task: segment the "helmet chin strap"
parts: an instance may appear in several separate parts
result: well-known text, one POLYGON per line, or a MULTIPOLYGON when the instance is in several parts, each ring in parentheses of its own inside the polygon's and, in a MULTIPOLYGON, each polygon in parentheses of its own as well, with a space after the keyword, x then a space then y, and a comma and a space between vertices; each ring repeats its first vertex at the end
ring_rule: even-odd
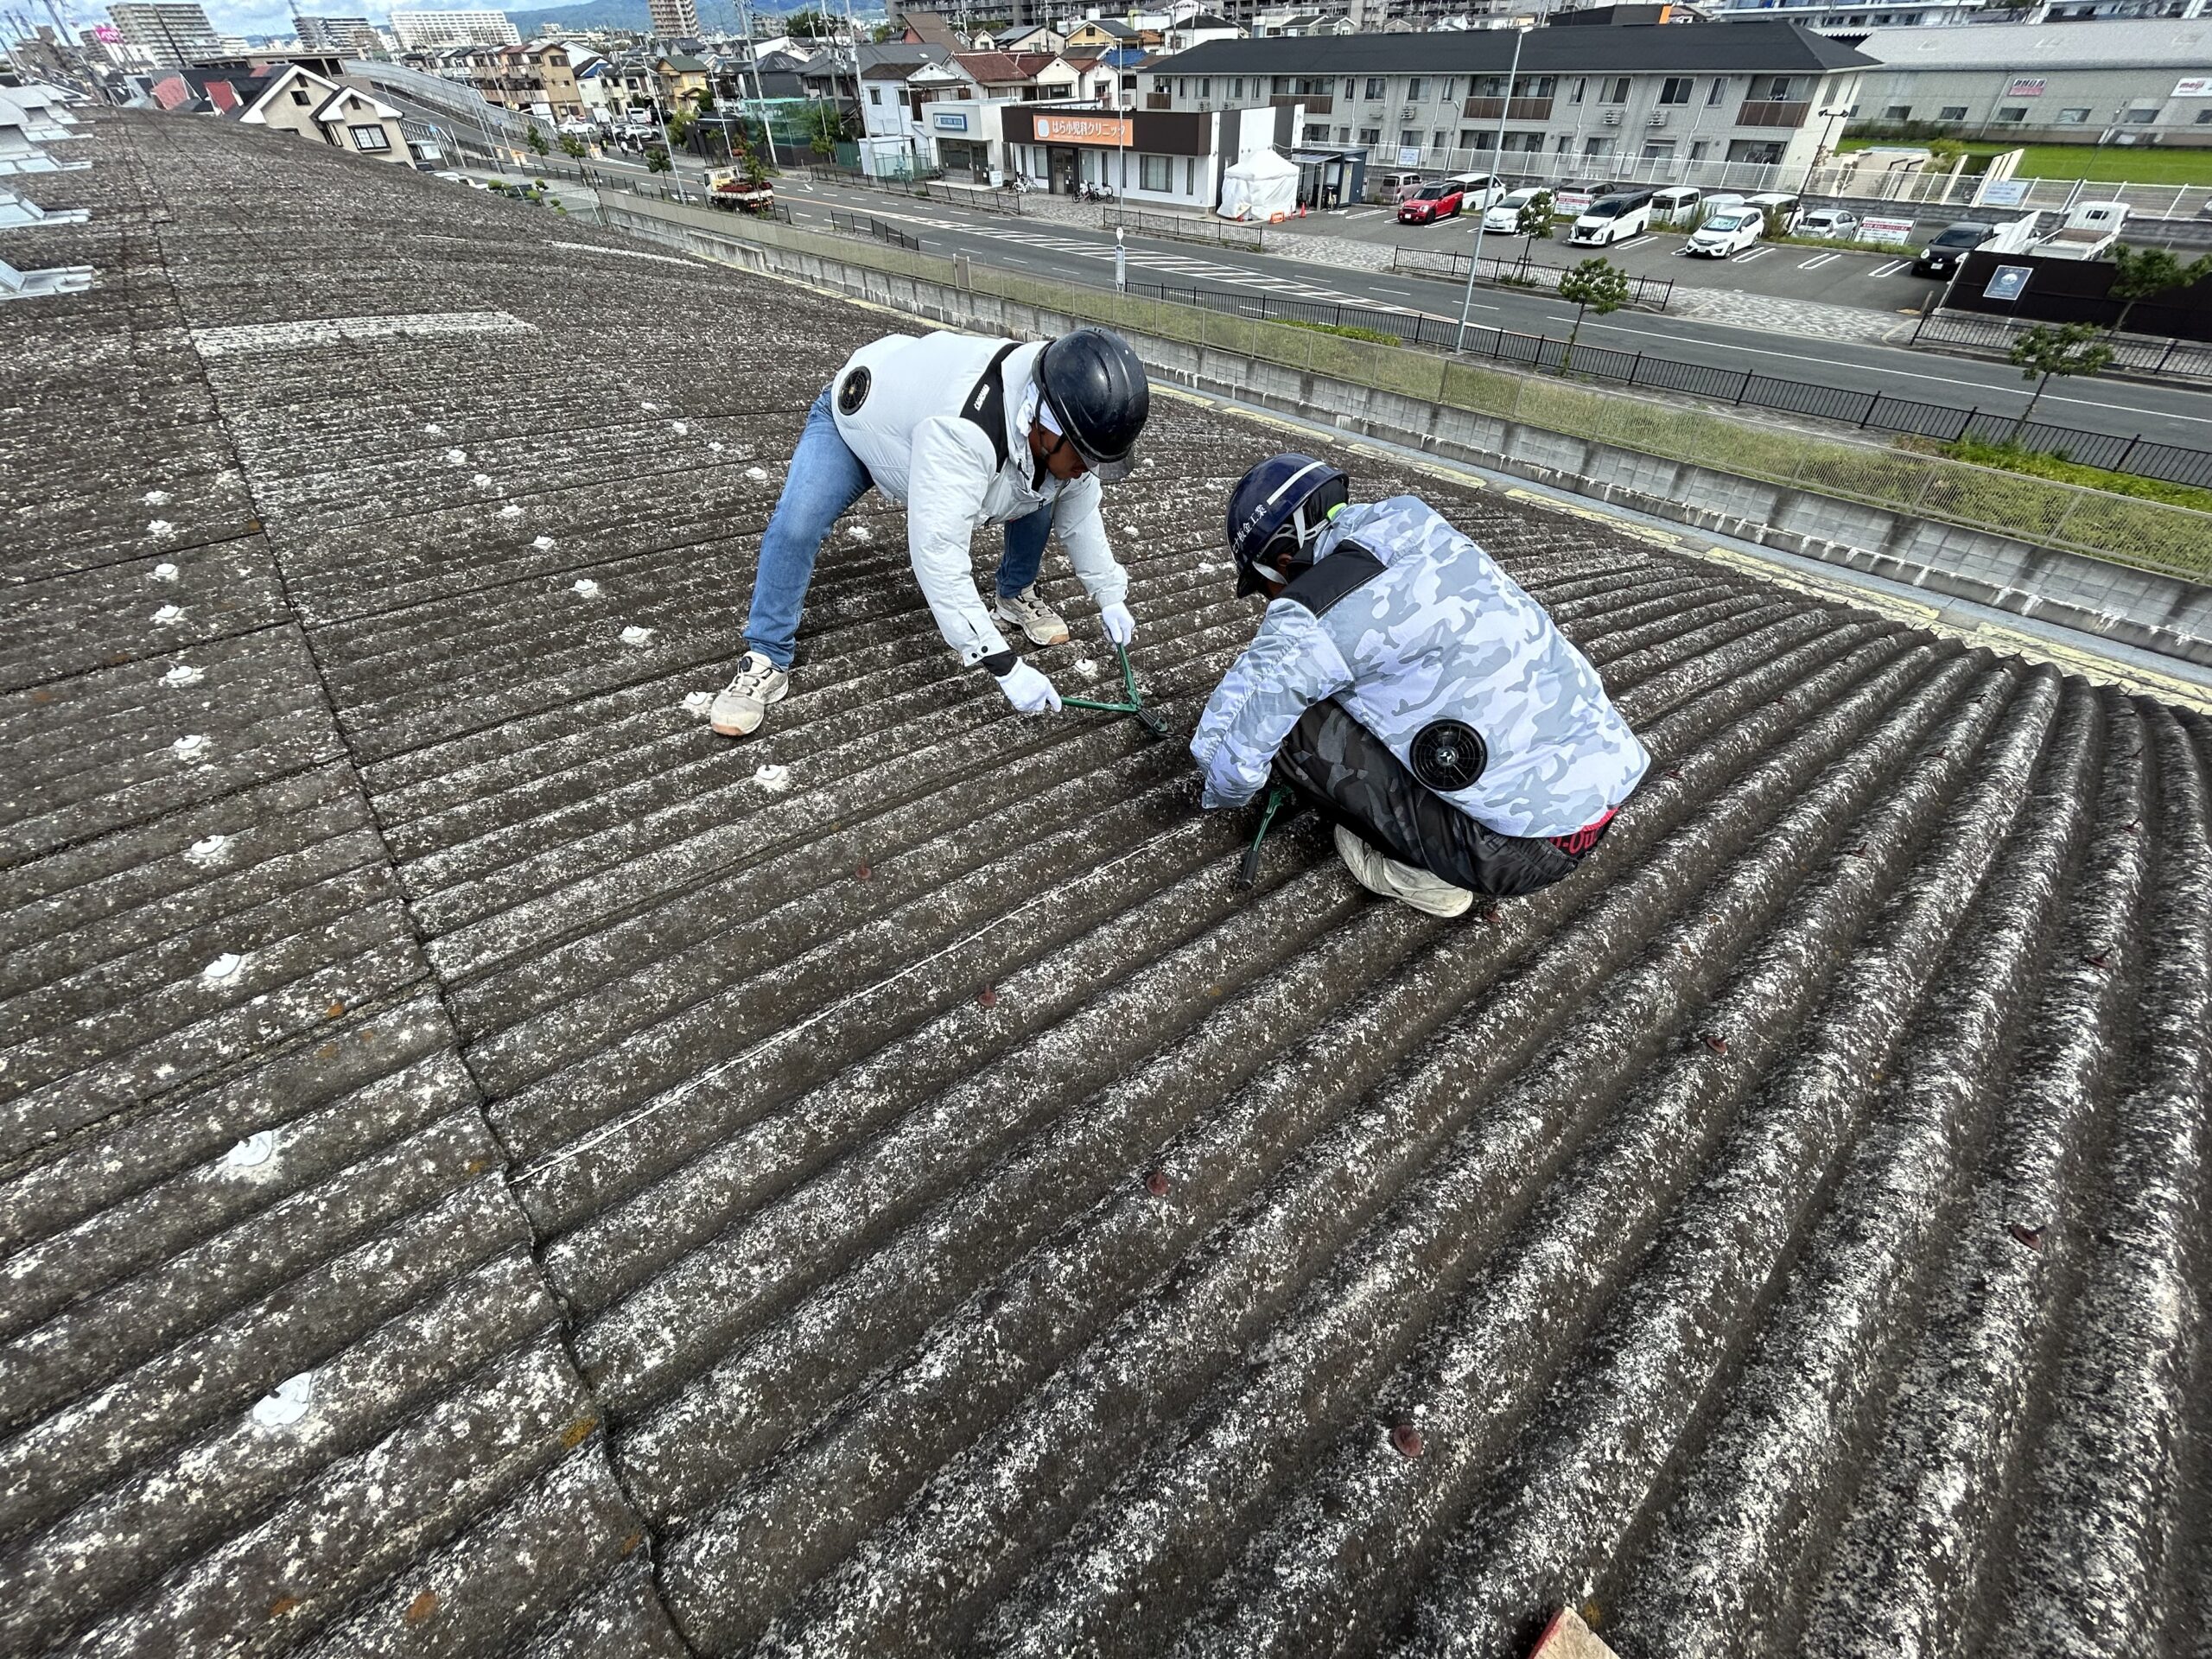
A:
POLYGON ((1289 557, 1273 566, 1255 566, 1268 580, 1286 586, 1304 569, 1310 569, 1313 562, 1308 551, 1344 503, 1333 504, 1318 523, 1307 524, 1306 517, 1306 504, 1301 502, 1285 527, 1294 538, 1294 548, 1289 557))

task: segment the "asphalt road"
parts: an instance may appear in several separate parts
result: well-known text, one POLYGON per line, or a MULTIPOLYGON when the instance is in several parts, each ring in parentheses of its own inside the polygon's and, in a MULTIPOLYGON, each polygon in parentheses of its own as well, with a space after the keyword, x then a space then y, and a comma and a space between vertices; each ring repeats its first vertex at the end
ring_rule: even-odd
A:
MULTIPOLYGON (((2024 408, 2029 392, 2018 372, 2007 365, 1666 315, 1623 312, 1584 321, 1581 338, 1586 342, 1867 392, 2012 414, 2024 408)), ((1115 245, 1110 233, 1037 219, 1011 219, 865 188, 814 183, 787 174, 779 190, 801 225, 827 230, 831 209, 878 218, 917 237, 925 251, 1096 285, 1111 283, 1115 245)), ((1465 284, 1132 236, 1126 241, 1130 278, 1303 301, 1375 307, 1458 319, 1465 284)), ((2050 389, 2037 407, 2038 421, 2088 430, 2212 449, 2212 397, 2192 390, 2101 379, 2050 389)), ((1573 324, 1572 308, 1546 296, 1478 286, 1469 317, 1478 326, 1561 337, 1573 324)), ((1657 253, 1662 275, 1691 266, 1747 278, 1767 261, 1707 264, 1657 253)), ((1618 262, 1632 270, 1644 249, 1621 245, 1618 262)), ((1916 302, 1924 287, 1909 277, 1904 294, 1916 302)), ((1811 257, 1818 250, 1770 250, 1811 257)))

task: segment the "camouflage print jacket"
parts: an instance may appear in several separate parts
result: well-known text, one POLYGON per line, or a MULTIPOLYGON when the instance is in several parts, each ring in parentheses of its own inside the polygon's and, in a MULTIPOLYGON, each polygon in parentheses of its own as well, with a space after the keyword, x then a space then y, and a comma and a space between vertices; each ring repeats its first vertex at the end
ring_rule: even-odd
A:
POLYGON ((1191 747, 1205 776, 1205 805, 1238 805, 1265 785, 1275 752, 1307 707, 1332 696, 1437 793, 1492 831, 1517 837, 1567 835, 1592 823, 1624 799, 1645 772, 1649 757, 1607 696, 1595 670, 1560 633, 1542 608, 1474 543, 1415 497, 1342 508, 1322 535, 1317 563, 1268 607, 1257 634, 1211 696, 1191 747))

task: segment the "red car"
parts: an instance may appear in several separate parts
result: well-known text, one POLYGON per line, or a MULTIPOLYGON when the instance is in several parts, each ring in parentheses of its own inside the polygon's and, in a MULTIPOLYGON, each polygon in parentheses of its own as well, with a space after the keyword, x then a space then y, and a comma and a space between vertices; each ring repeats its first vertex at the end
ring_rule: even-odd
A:
POLYGON ((1458 214, 1461 207, 1462 190, 1460 186, 1446 181, 1426 185, 1400 202, 1396 213, 1400 223, 1424 224, 1458 214))

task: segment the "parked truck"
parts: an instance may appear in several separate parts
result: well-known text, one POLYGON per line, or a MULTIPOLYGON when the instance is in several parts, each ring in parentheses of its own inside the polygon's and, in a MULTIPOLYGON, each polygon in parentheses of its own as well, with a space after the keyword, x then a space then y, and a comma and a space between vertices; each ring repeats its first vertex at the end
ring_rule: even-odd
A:
POLYGON ((713 171, 708 176, 708 199, 711 206, 727 211, 739 211, 762 215, 772 210, 774 198, 772 185, 766 179, 751 180, 741 169, 729 168, 713 171))
POLYGON ((2088 201, 2079 204, 2067 213, 2063 225, 2037 243, 2033 251, 2045 257, 2086 261, 2100 257, 2119 239, 2130 211, 2127 204, 2116 201, 2088 201))

